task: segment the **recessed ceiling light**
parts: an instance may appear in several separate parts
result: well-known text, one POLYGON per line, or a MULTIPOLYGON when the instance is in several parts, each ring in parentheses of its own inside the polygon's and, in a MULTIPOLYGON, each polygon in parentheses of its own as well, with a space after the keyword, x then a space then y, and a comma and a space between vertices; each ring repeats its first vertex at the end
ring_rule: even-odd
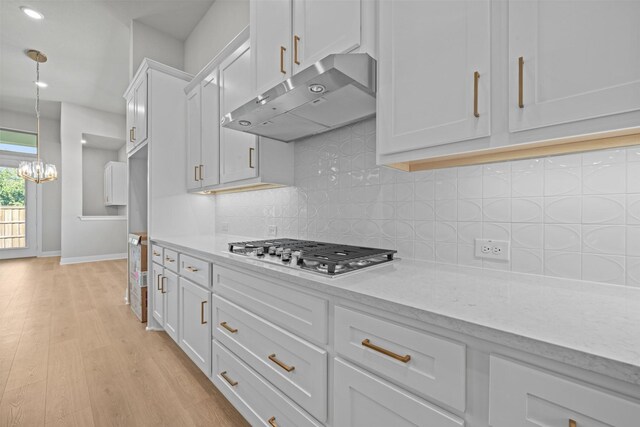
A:
POLYGON ((246 120, 240 120, 238 123, 242 126, 250 126, 251 124, 251 122, 246 120))
POLYGON ((34 83, 41 88, 45 88, 49 86, 48 85, 46 82, 41 81, 38 81, 34 82, 34 83))
POLYGON ((44 15, 41 13, 35 10, 25 6, 21 6, 20 9, 29 17, 36 20, 40 20, 44 19, 44 15))
POLYGON ((84 144, 88 143, 87 142, 85 139, 81 139, 81 143, 84 144))
POLYGON ((308 88, 311 93, 318 94, 325 92, 326 88, 326 87, 320 84, 311 84, 308 88))

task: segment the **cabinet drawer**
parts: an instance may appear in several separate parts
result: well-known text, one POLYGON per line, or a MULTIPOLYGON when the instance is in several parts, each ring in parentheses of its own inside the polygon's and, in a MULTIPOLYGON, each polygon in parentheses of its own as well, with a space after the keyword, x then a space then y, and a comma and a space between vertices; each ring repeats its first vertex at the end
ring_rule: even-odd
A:
POLYGON ((568 427, 574 425, 578 427, 630 427, 638 425, 640 418, 640 402, 625 398, 527 366, 493 355, 490 359, 490 424, 495 427, 531 426, 550 427, 568 427))
POLYGON ((211 284, 210 277, 210 264, 207 262, 184 254, 180 254, 180 274, 184 277, 189 279, 194 282, 206 287, 209 288, 211 284))
POLYGON ((178 273, 178 252, 174 251, 164 247, 163 254, 163 263, 164 267, 174 272, 178 273))
MULTIPOLYGON (((317 427, 321 425, 257 374, 247 365, 235 356, 217 341, 213 340, 213 368, 214 382, 224 394, 230 393, 235 396, 246 405, 248 410, 264 425, 268 426, 268 420, 275 418, 273 421, 280 427, 317 427)), ((256 421, 250 420, 255 425, 256 421)))
POLYGON ((326 420, 327 410, 327 352, 314 346, 253 314, 219 296, 214 296, 213 310, 214 328, 213 336, 237 355, 295 402, 321 421, 326 420))
POLYGON ((381 426, 405 427, 414 426, 453 427, 465 426, 463 420, 383 380, 336 358, 334 365, 334 426, 339 427, 358 427, 381 426))
POLYGON ((264 279, 214 265, 213 270, 213 280, 214 292, 236 303, 270 321, 294 333, 322 344, 327 343, 328 304, 327 300, 300 292, 264 279))
POLYGON ((366 368, 399 383, 415 392, 439 401, 461 411, 465 411, 465 387, 466 367, 465 346, 461 344, 382 319, 342 307, 336 306, 335 311, 335 349, 337 353, 352 360, 366 368))
POLYGON ((152 261, 160 264, 163 264, 163 254, 164 248, 161 247, 153 244, 152 249, 152 261))

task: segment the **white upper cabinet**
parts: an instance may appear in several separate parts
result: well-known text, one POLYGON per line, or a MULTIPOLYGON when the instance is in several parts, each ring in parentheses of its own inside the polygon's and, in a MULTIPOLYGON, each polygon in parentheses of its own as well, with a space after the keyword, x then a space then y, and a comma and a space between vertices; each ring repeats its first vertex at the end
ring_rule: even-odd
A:
POLYGON ((257 93, 263 93, 287 78, 291 77, 291 30, 292 14, 291 0, 251 0, 250 5, 252 59, 255 74, 257 93))
MULTIPOLYGON (((220 136, 221 165, 220 176, 222 184, 256 177, 258 172, 257 157, 257 145, 258 137, 253 135, 222 127, 220 127, 220 136)), ((220 64, 220 104, 223 112, 230 112, 242 105, 253 97, 253 87, 250 83, 252 79, 251 64, 251 51, 249 42, 246 42, 237 50, 220 64)))
POLYGON ((105 206, 122 206, 127 205, 127 164, 123 162, 110 161, 105 165, 104 174, 104 200, 105 206))
POLYGON ((201 162, 199 170, 199 178, 200 182, 203 187, 219 184, 220 180, 220 145, 219 120, 220 115, 219 104, 219 97, 218 74, 217 69, 201 82, 201 162))
POLYGON ((293 20, 292 57, 294 73, 304 69, 321 59, 330 54, 349 52, 359 47, 361 42, 361 0, 293 0, 293 20))
POLYGON ((509 126, 512 132, 632 111, 640 108, 640 1, 551 1, 527 0, 509 1, 509 126))
POLYGON ((143 142, 147 139, 147 103, 148 105, 147 98, 148 88, 146 75, 145 78, 141 78, 139 82, 135 86, 134 90, 135 96, 135 124, 133 130, 133 138, 136 145, 137 145, 143 142))
POLYGON ((187 96, 187 189, 196 189, 201 187, 200 177, 201 153, 201 95, 200 86, 196 86, 187 96))
POLYGON ((482 137, 490 135, 490 4, 488 0, 442 1, 384 1, 380 3, 379 24, 379 83, 377 99, 378 150, 380 154, 389 154, 482 137))

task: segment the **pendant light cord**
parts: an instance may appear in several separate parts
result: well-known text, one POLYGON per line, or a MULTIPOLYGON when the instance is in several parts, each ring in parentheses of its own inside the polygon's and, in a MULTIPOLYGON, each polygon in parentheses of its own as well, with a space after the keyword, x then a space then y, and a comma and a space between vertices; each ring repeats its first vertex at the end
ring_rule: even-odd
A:
MULTIPOLYGON (((40 82, 39 77, 39 73, 40 61, 39 63, 40 55, 38 52, 36 60, 37 67, 36 68, 36 107, 37 129, 36 138, 37 148, 36 146, 37 152, 37 165, 40 165, 40 108, 39 101, 40 103, 39 94, 40 88, 39 84, 40 82)), ((40 175, 40 172, 37 174, 40 175)))

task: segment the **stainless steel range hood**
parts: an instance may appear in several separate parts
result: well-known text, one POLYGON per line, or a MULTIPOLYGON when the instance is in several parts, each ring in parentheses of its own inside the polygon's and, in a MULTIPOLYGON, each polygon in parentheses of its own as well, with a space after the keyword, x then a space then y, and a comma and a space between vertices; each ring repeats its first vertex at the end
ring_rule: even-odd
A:
POLYGON ((334 54, 328 56, 233 111, 224 115, 221 125, 224 127, 288 142, 343 126, 375 115, 376 107, 376 61, 367 54, 334 54))

